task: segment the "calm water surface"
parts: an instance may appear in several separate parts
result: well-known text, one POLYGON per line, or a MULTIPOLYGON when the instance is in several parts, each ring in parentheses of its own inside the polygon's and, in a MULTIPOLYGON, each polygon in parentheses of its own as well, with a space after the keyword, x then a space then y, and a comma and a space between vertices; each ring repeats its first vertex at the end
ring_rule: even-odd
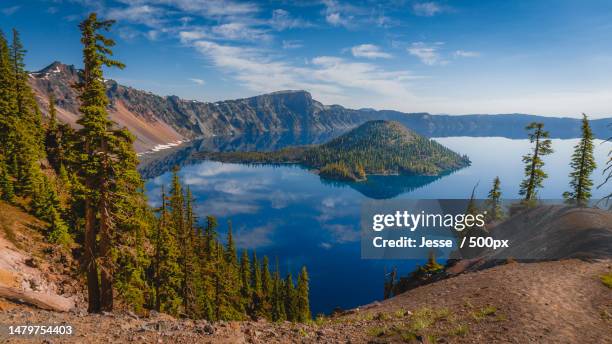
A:
MULTIPOLYGON (((189 185, 195 197, 197 214, 202 220, 207 214, 219 217, 220 232, 225 234, 227 219, 232 220, 238 247, 256 250, 258 255, 279 257, 283 273, 290 270, 295 274, 302 265, 307 265, 311 279, 311 306, 314 314, 321 312, 328 313, 336 307, 348 308, 382 299, 384 267, 398 266, 401 273, 409 272, 419 261, 360 260, 359 229, 359 214, 361 203, 368 199, 409 198, 467 198, 478 182, 477 197, 485 198, 494 176, 500 176, 504 198, 517 198, 523 171, 521 156, 529 151, 529 141, 497 138, 449 137, 435 140, 460 153, 469 155, 472 166, 441 177, 371 177, 367 183, 343 183, 323 181, 316 175, 298 166, 252 166, 205 161, 188 164, 181 168, 180 175, 185 184, 189 185)), ((540 194, 541 198, 559 198, 567 188, 569 171, 568 162, 577 139, 569 140, 553 140, 554 154, 545 159, 548 178, 540 194)), ((147 180, 146 191, 152 205, 159 205, 161 185, 170 183, 170 172, 147 180)), ((593 176, 596 184, 603 180, 602 170, 610 144, 596 141, 596 159, 600 166, 593 176)), ((598 198, 610 192, 612 184, 603 189, 595 189, 592 194, 598 198)))

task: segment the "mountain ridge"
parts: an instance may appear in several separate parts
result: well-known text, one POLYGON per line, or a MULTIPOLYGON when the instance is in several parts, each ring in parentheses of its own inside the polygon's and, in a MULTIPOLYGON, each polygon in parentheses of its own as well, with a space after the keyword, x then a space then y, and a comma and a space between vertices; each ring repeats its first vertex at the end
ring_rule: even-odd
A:
MULTIPOLYGON (((467 115, 434 115, 427 113, 408 113, 392 110, 377 110, 366 108, 356 110, 337 105, 325 105, 313 98, 309 92, 302 90, 284 90, 250 97, 212 102, 183 99, 177 96, 160 96, 153 93, 122 85, 113 80, 105 80, 110 103, 109 112, 112 119, 131 130, 137 138, 136 147, 138 151, 144 151, 161 144, 200 137, 247 135, 288 131, 307 136, 319 132, 343 132, 370 120, 394 120, 422 135, 430 137, 459 136, 502 136, 512 138, 525 138, 524 128, 531 120, 544 122, 552 137, 561 138, 579 137, 579 119, 537 116, 525 114, 467 115)), ((57 100, 58 118, 62 121, 76 126, 79 104, 77 91, 71 86, 79 80, 79 70, 74 66, 56 61, 39 71, 30 73, 30 82, 44 113, 48 108, 48 94, 52 91, 57 100)), ((612 117, 590 121, 595 135, 600 138, 606 138, 611 135, 607 126, 612 125, 612 117)))

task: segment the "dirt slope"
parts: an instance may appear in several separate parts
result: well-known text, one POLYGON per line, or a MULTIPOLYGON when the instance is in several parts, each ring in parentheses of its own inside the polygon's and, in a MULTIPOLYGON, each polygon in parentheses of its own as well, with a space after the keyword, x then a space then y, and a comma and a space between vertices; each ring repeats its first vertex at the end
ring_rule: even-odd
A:
MULTIPOLYGON (((158 343, 395 343, 403 342, 476 343, 611 343, 612 291, 599 282, 599 275, 611 271, 611 261, 587 262, 576 260, 525 264, 513 263, 477 272, 469 273, 412 290, 399 296, 308 325, 287 323, 273 324, 266 322, 237 322, 210 324, 205 321, 176 320, 161 314, 142 319, 130 314, 99 315, 86 315, 82 313, 54 313, 31 309, 23 306, 0 312, 0 323, 65 323, 73 325, 76 331, 74 336, 52 339, 52 343, 109 343, 113 342, 158 343)), ((28 343, 33 339, 11 338, 7 343, 28 343)))
MULTIPOLYGON (((59 297, 68 299, 82 304, 82 291, 80 286, 72 277, 77 269, 76 264, 68 253, 55 246, 44 242, 42 233, 46 227, 44 223, 29 215, 16 207, 0 202, 0 287, 7 287, 26 292, 39 293, 43 296, 59 297)), ((0 299, 0 309, 7 304, 0 299)))

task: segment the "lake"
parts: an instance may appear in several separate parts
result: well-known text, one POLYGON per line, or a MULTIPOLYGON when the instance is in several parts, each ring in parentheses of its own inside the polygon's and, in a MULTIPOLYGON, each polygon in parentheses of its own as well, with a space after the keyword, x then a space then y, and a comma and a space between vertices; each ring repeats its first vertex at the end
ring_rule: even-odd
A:
MULTIPOLYGON (((468 155, 472 162, 471 166, 441 177, 373 176, 365 183, 346 183, 322 181, 318 176, 298 166, 256 166, 165 158, 165 170, 169 171, 173 164, 181 162, 180 175, 184 183, 190 187, 195 197, 196 213, 203 220, 207 214, 219 217, 221 236, 225 235, 226 221, 231 218, 238 247, 257 250, 258 256, 268 255, 273 263, 275 256, 279 258, 283 275, 290 269, 295 277, 301 266, 306 264, 311 280, 311 307, 314 315, 320 312, 328 313, 336 307, 346 309, 382 299, 385 267, 397 266, 400 273, 406 273, 422 262, 411 260, 400 261, 364 260, 360 258, 359 223, 361 202, 370 199, 408 198, 416 199, 468 198, 477 182, 476 196, 485 199, 493 179, 497 176, 501 178, 503 198, 518 198, 518 188, 523 176, 522 156, 530 151, 529 141, 494 137, 450 137, 434 139, 459 153, 468 155)), ((545 169, 549 176, 540 192, 540 198, 559 199, 568 186, 569 160, 578 139, 554 139, 553 146, 555 153, 545 158, 545 169)), ((169 186, 171 175, 157 166, 158 175, 147 180, 146 192, 152 206, 159 206, 162 183, 169 186)), ((603 180, 602 171, 611 145, 597 139, 594 152, 599 165, 593 176, 596 186, 603 180)), ((610 192, 612 183, 603 188, 593 190, 594 198, 601 197, 610 192)), ((182 156, 178 150, 173 156, 182 156)))

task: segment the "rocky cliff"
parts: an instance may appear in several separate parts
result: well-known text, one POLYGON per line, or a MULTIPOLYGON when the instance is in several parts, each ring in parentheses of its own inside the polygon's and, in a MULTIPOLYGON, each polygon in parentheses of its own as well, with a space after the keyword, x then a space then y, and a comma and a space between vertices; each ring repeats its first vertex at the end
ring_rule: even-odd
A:
MULTIPOLYGON (((366 121, 376 119, 396 120, 424 136, 501 136, 513 138, 525 138, 524 126, 533 121, 544 122, 552 137, 561 138, 579 137, 580 125, 578 119, 547 117, 519 114, 491 115, 433 115, 426 113, 404 113, 395 111, 366 109, 355 110, 336 105, 324 105, 316 100, 306 91, 281 91, 248 98, 215 102, 204 102, 182 99, 176 96, 163 96, 121 85, 112 80, 107 80, 107 94, 111 102, 109 109, 112 119, 131 130, 137 137, 136 148, 140 151, 148 150, 157 145, 180 140, 202 137, 244 135, 290 132, 295 136, 307 137, 322 132, 334 132, 341 133, 366 121)), ((77 118, 79 104, 77 92, 72 86, 79 80, 79 71, 74 67, 55 62, 40 71, 30 73, 30 82, 44 111, 48 108, 47 97, 52 92, 56 98, 60 120, 74 125, 77 118)), ((591 121, 596 137, 605 138, 611 135, 608 126, 612 124, 612 118, 591 121)))

